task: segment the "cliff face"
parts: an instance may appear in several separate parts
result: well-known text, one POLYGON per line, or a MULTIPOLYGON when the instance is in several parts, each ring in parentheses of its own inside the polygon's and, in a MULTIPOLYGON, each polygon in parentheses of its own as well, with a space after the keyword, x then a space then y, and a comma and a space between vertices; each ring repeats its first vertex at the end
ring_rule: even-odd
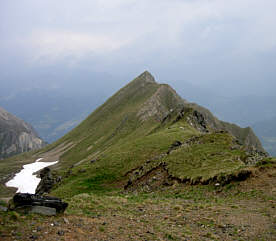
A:
POLYGON ((34 129, 30 125, 19 119, 2 108, 0 106, 0 159, 24 152, 29 151, 34 149, 38 149, 45 145, 44 140, 40 139, 34 129))

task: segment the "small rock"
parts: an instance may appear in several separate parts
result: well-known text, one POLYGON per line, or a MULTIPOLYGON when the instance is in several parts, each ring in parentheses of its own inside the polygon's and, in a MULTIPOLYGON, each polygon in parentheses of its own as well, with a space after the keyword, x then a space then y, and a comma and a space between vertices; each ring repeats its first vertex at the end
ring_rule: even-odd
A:
POLYGON ((31 234, 30 239, 35 240, 39 239, 38 238, 38 236, 36 235, 32 235, 31 234))
POLYGON ((54 226, 59 226, 59 223, 56 221, 52 222, 54 223, 54 226))
POLYGON ((59 176, 56 178, 56 182, 61 182, 62 178, 63 177, 59 176))
POLYGON ((62 230, 60 230, 56 233, 60 236, 63 236, 64 235, 64 231, 62 230))
POLYGON ((68 219, 64 217, 63 219, 65 224, 69 224, 69 220, 68 219))

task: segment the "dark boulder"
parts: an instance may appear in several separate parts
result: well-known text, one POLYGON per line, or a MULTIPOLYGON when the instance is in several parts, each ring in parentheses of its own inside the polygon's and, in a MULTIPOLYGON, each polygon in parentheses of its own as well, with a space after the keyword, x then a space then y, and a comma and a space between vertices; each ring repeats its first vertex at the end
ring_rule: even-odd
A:
POLYGON ((179 141, 174 141, 176 142, 172 143, 168 151, 167 150, 167 154, 170 154, 170 152, 176 149, 182 145, 183 144, 179 141))
POLYGON ((36 189, 35 194, 41 195, 45 193, 49 193, 52 188, 56 182, 56 180, 53 176, 49 167, 44 167, 40 172, 40 176, 41 180, 36 189))
POLYGON ((183 144, 179 141, 175 141, 171 146, 172 147, 178 147, 182 145, 183 144))
POLYGON ((55 209, 57 213, 63 213, 67 207, 69 203, 64 202, 60 199, 56 197, 44 196, 34 194, 22 193, 18 193, 16 194, 15 194, 12 200, 9 205, 9 209, 12 210, 19 210, 27 208, 29 210, 38 209, 32 207, 36 206, 41 206, 55 209))

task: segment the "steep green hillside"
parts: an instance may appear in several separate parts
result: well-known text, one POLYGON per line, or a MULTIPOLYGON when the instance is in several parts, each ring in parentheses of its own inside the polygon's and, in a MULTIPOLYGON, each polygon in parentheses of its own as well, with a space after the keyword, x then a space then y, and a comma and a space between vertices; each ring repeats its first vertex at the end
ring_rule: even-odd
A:
MULTIPOLYGON (((268 157, 258 139, 250 128, 241 128, 236 125, 220 121, 205 108, 183 100, 167 85, 156 83, 150 73, 145 72, 119 91, 109 99, 76 128, 56 142, 39 151, 17 156, 0 162, 0 176, 2 184, 9 178, 9 174, 15 172, 24 164, 43 157, 45 161, 60 161, 57 165, 51 167, 54 175, 62 177, 50 194, 64 198, 70 204, 65 214, 50 218, 36 215, 21 215, 14 212, 6 212, 1 218, 0 237, 6 240, 37 238, 39 240, 91 240, 91 238, 101 240, 275 240, 275 204, 276 160, 268 157)), ((9 197, 13 192, 2 185, 0 189, 0 197, 9 197)))
POLYGON ((77 127, 58 141, 50 145, 45 149, 32 155, 32 159, 42 157, 49 161, 59 160, 58 164, 54 167, 57 175, 62 176, 62 180, 52 192, 57 195, 66 197, 85 192, 105 192, 115 189, 138 190, 153 190, 161 185, 172 185, 176 182, 196 184, 201 183, 205 184, 217 182, 224 184, 234 180, 241 180, 247 178, 251 173, 250 168, 267 156, 258 139, 250 128, 243 128, 220 121, 206 109, 195 104, 189 103, 181 98, 170 86, 163 84, 158 84, 150 73, 146 71, 136 78, 110 98, 77 127))
POLYGON ((250 128, 243 129, 238 126, 219 121, 207 110, 195 104, 188 103, 179 97, 174 90, 167 85, 156 83, 152 75, 146 71, 128 84, 109 99, 77 127, 58 141, 47 148, 42 155, 47 155, 47 151, 57 150, 62 145, 71 146, 59 156, 60 162, 56 166, 57 173, 63 176, 63 180, 52 193, 61 196, 72 196, 79 193, 88 192, 104 192, 119 188, 123 188, 131 190, 142 189, 156 189, 152 177, 156 175, 160 177, 157 185, 172 185, 173 182, 204 183, 218 182, 227 183, 234 179, 243 179, 250 175, 249 167, 255 164, 266 156, 259 141, 250 128))

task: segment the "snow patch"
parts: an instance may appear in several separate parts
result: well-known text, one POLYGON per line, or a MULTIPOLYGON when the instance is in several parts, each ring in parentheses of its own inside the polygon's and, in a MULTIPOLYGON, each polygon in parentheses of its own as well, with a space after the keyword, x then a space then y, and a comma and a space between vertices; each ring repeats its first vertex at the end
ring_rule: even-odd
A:
POLYGON ((37 187, 41 179, 37 177, 34 173, 48 166, 50 166, 55 164, 59 161, 51 162, 39 162, 44 158, 40 158, 35 161, 35 162, 30 164, 24 165, 22 170, 14 176, 14 178, 7 182, 6 185, 8 187, 13 187, 17 188, 17 193, 27 193, 34 194, 37 187))

